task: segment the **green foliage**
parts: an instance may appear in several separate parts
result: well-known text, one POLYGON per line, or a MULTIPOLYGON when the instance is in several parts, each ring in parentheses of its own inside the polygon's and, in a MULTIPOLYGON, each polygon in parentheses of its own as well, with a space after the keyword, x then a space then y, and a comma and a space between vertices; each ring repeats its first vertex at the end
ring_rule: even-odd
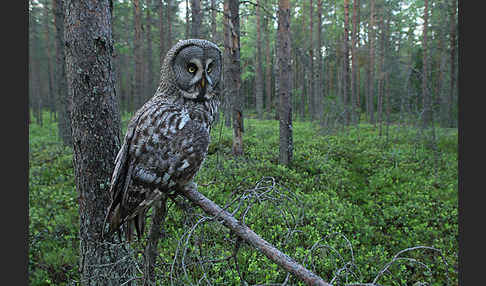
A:
POLYGON ((57 126, 44 112, 43 127, 33 123, 29 127, 29 211, 29 278, 32 285, 67 285, 67 281, 77 278, 78 248, 79 243, 78 236, 79 227, 77 204, 77 196, 74 185, 74 176, 72 162, 72 149, 62 146, 57 135, 57 126))
MULTIPOLYGON (((351 269, 356 275, 349 275, 348 282, 371 282, 396 253, 406 248, 422 245, 440 249, 448 265, 442 262, 440 255, 431 251, 417 250, 409 252, 405 256, 425 263, 431 271, 410 260, 394 263, 378 282, 384 285, 410 285, 418 280, 433 285, 457 284, 458 245, 457 168, 457 130, 438 130, 437 150, 431 149, 417 140, 414 132, 390 126, 390 138, 378 136, 377 130, 370 125, 364 124, 337 134, 327 135, 316 126, 308 122, 294 122, 294 159, 290 167, 278 165, 278 121, 245 119, 244 156, 234 158, 231 153, 232 130, 223 126, 221 122, 213 128, 209 155, 196 178, 201 192, 220 205, 225 205, 235 196, 253 188, 263 177, 275 179, 278 191, 289 199, 276 202, 269 199, 253 204, 245 217, 245 223, 264 238, 329 281, 346 262, 353 261, 351 269)), ((70 149, 62 147, 56 138, 55 125, 47 120, 42 128, 34 124, 30 125, 29 230, 29 276, 32 285, 63 285, 77 278, 78 240, 78 216, 70 149)), ((225 259, 233 254, 235 237, 225 227, 214 221, 201 223, 190 236, 190 228, 205 215, 197 208, 190 217, 170 201, 164 239, 159 243, 160 259, 157 275, 161 281, 170 282, 172 261, 177 256, 174 273, 183 273, 178 263, 185 257, 187 275, 179 275, 182 285, 202 279, 204 270, 207 279, 216 285, 239 285, 241 280, 233 259, 225 259), (197 255, 221 261, 205 264, 204 269, 190 263, 197 255)), ((241 244, 237 256, 240 273, 250 285, 285 281, 286 273, 263 255, 246 244, 241 244)), ((237 213, 239 217, 250 202, 245 202, 237 213)), ((346 279, 343 275, 335 284, 343 284, 346 279)), ((143 249, 143 243, 135 243, 133 247, 143 249)), ((291 284, 302 285, 291 276, 291 284)), ((124 129, 128 118, 125 114, 123 122, 124 129)), ((236 210, 234 204, 229 210, 236 210)))

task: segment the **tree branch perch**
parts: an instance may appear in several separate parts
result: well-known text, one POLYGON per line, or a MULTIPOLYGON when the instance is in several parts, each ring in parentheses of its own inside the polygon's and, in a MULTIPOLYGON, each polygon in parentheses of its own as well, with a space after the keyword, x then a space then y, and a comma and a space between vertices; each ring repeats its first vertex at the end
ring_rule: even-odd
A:
POLYGON ((229 213, 202 194, 197 191, 195 187, 188 188, 181 188, 179 191, 182 195, 203 209, 203 211, 212 216, 219 218, 223 221, 223 225, 230 229, 239 237, 262 253, 274 262, 303 281, 308 285, 330 286, 331 284, 327 283, 321 278, 304 267, 263 239, 248 227, 242 224, 229 213))

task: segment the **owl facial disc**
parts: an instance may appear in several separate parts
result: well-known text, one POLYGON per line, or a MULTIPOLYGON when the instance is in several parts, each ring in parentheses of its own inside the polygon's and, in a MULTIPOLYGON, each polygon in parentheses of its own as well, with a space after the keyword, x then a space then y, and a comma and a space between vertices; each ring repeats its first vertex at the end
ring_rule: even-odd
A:
POLYGON ((203 102, 210 99, 214 96, 214 88, 220 79, 221 67, 221 55, 219 51, 213 47, 204 47, 196 45, 190 45, 181 49, 176 55, 173 61, 173 69, 178 88, 183 97, 198 102, 203 102))

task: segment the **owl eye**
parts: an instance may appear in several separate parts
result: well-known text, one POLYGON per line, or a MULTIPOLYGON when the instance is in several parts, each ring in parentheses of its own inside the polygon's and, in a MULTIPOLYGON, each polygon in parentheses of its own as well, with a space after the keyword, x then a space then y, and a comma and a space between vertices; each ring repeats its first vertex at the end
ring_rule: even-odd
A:
POLYGON ((209 65, 207 69, 207 73, 211 73, 212 71, 212 63, 210 64, 209 65))
POLYGON ((191 63, 187 66, 187 71, 190 73, 195 73, 197 69, 197 66, 195 64, 191 63))

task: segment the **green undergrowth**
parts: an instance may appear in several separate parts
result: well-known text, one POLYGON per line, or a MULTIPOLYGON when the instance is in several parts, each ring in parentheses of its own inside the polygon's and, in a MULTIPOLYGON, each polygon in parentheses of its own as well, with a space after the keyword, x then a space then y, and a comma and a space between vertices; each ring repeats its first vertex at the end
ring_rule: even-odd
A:
MULTIPOLYGON (((407 251, 377 281, 383 285, 413 285, 416 281, 434 285, 457 285, 458 243, 458 178, 457 129, 437 129, 436 149, 425 143, 422 134, 411 127, 391 126, 387 135, 378 136, 378 128, 364 124, 333 134, 309 122, 293 122, 294 156, 291 166, 278 165, 279 140, 278 121, 245 119, 244 156, 235 157, 231 154, 232 142, 232 130, 219 123, 213 127, 209 154, 195 180, 201 192, 223 207, 239 196, 247 195, 248 200, 228 206, 240 219, 245 213, 245 223, 265 239, 328 281, 339 275, 333 282, 338 285, 354 282, 371 282, 399 250, 420 246, 430 247, 440 251, 422 248, 407 251)), ((32 285, 67 285, 78 279, 78 214, 72 164, 72 150, 61 145, 57 138, 55 123, 44 120, 44 127, 30 124, 29 149, 29 278, 32 285)), ((192 233, 189 228, 199 220, 204 220, 204 213, 195 209, 192 222, 187 222, 189 216, 169 201, 169 211, 166 223, 165 237, 160 243, 160 261, 156 272, 163 286, 172 278, 179 285, 207 281, 215 285, 239 285, 242 278, 249 284, 282 283, 286 278, 286 272, 257 251, 243 243, 236 243, 236 237, 217 222, 200 222, 192 233), (212 263, 195 263, 198 258, 212 258, 212 263), (234 253, 235 245, 239 246, 235 265, 234 253), (175 255, 177 262, 172 266, 175 255)), ((289 277, 290 284, 301 285, 295 278, 289 277)), ((144 244, 136 243, 133 248, 142 248, 144 244)), ((123 124, 125 129, 128 118, 124 116, 123 124)))

